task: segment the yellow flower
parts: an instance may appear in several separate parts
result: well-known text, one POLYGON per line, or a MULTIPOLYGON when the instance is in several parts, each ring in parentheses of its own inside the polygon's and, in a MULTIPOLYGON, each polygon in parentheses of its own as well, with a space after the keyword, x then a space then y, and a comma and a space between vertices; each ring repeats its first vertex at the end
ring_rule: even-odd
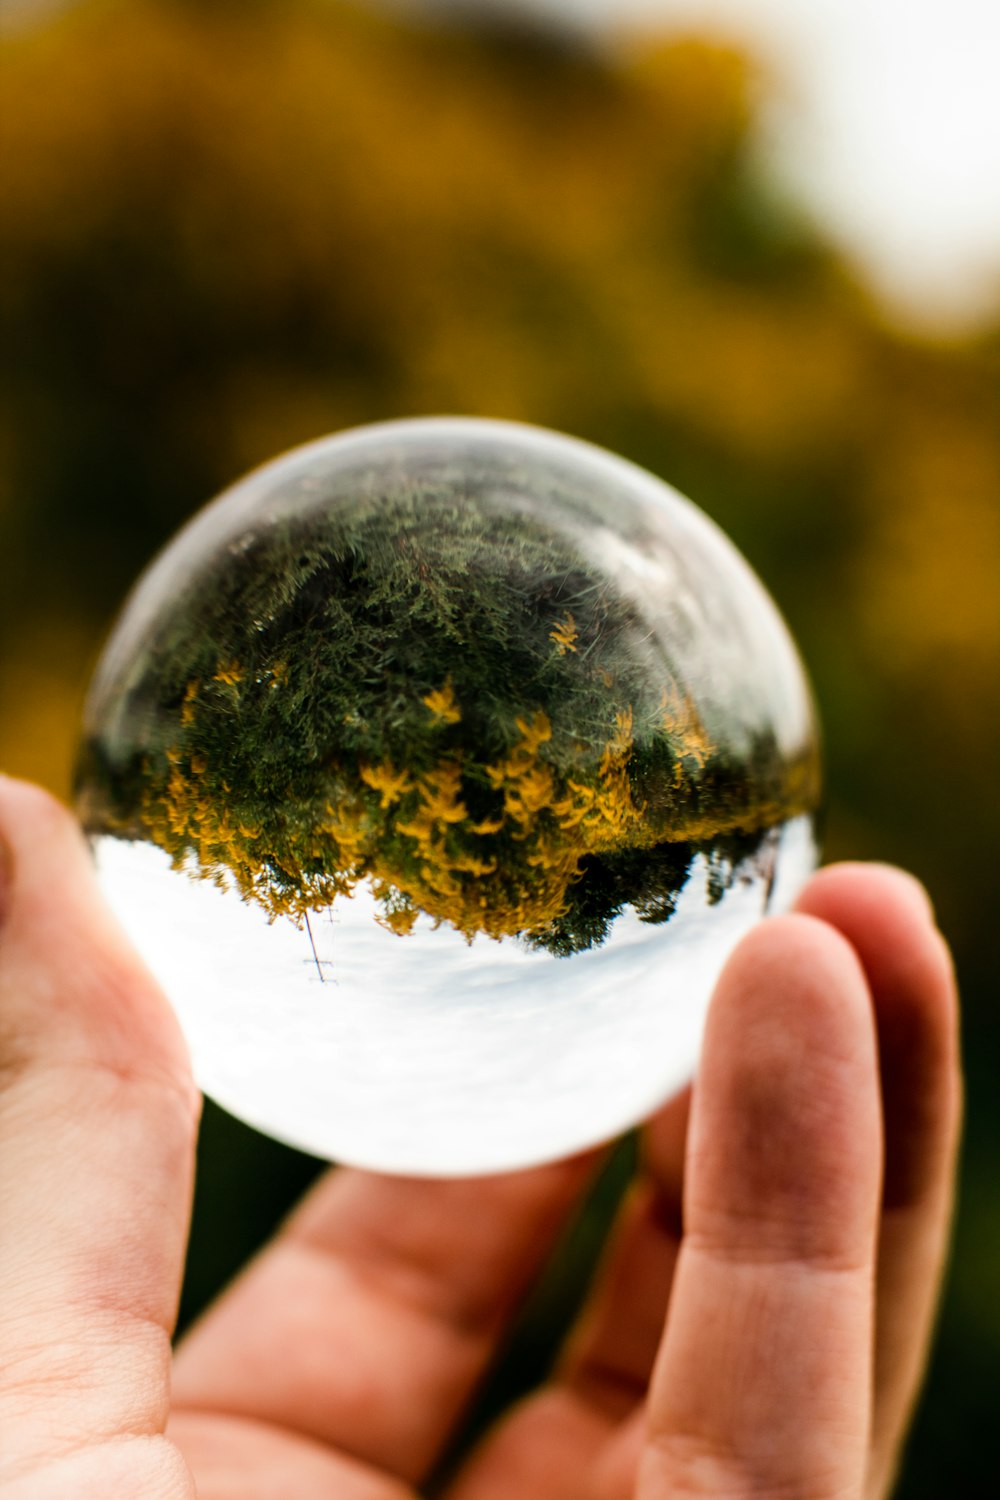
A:
POLYGON ((455 699, 451 680, 449 677, 442 688, 434 690, 421 700, 428 708, 435 719, 443 723, 458 723, 461 718, 461 711, 455 699))
POLYGON ((396 831, 415 840, 421 852, 426 852, 429 848, 433 838, 434 826, 433 820, 424 809, 407 822, 396 822, 396 831))
POLYGON ((422 803, 421 813, 428 818, 445 823, 459 823, 467 817, 466 805, 460 800, 461 784, 461 770, 457 763, 445 761, 440 764, 420 780, 420 791, 422 803))
POLYGON ((578 635, 573 614, 568 611, 565 618, 557 623, 550 633, 550 638, 555 643, 560 656, 566 655, 567 651, 576 652, 578 635))
POLYGON ((571 793, 553 804, 553 811, 560 820, 560 828, 568 830, 579 825, 592 808, 596 795, 593 789, 569 779, 567 784, 571 793))
POLYGON ((551 802, 553 793, 553 779, 551 770, 545 766, 536 764, 517 780, 516 787, 509 788, 505 794, 505 808, 521 823, 529 821, 551 802))
POLYGON ((481 860, 471 855, 462 855, 452 859, 450 867, 454 870, 480 877, 495 873, 497 866, 496 859, 486 860, 481 860))
POLYGON ((400 799, 412 786, 412 779, 406 770, 396 771, 391 762, 387 760, 375 767, 362 763, 360 767, 361 778, 367 785, 380 792, 380 807, 384 810, 400 799))
POLYGON ((521 743, 517 748, 523 748, 527 753, 534 755, 541 744, 550 740, 552 736, 551 724, 546 714, 541 710, 537 710, 533 716, 530 722, 520 716, 515 719, 515 723, 522 737, 521 743))
POLYGON ((499 831, 503 827, 504 819, 502 816, 495 819, 485 819, 479 822, 470 824, 470 831, 475 834, 486 836, 491 835, 499 831))
POLYGON ((390 908, 375 916, 375 921, 383 928, 401 936, 407 935, 411 932, 419 914, 418 909, 413 906, 390 908))
POLYGON ((200 680, 192 679, 187 683, 181 713, 181 724, 188 727, 194 720, 196 715, 195 700, 200 690, 200 680))
POLYGON ((228 686, 234 686, 243 680, 243 672, 235 658, 227 664, 220 664, 219 671, 214 675, 213 680, 228 686))
POLYGON ((689 694, 678 689, 674 683, 661 694, 662 723, 676 750, 678 761, 675 771, 675 781, 680 781, 682 773, 681 761, 691 760, 698 769, 702 769, 715 750, 715 745, 706 730, 694 701, 689 694))

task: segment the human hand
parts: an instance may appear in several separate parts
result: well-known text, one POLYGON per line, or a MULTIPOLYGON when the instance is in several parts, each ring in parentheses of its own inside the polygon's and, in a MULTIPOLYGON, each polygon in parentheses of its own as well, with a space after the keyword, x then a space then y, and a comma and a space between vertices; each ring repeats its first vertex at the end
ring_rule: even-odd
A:
MULTIPOLYGON (((453 1432, 511 1317, 594 1169, 594 1154, 534 1171, 472 1181, 420 1182, 341 1169, 329 1175, 181 1345, 171 1386, 170 1345, 187 1233, 197 1098, 173 1015, 101 904, 83 842, 66 814, 38 790, 0 778, 0 1196, 5 1206, 0 1238, 0 1425, 4 1500, 265 1500, 402 1500, 412 1496, 453 1432)), ((836 866, 812 879, 794 915, 764 922, 739 946, 716 989, 694 1099, 674 1101, 646 1128, 643 1171, 631 1188, 591 1298, 551 1380, 486 1437, 447 1491, 448 1500, 702 1500, 808 1495, 811 1500, 879 1500, 887 1493, 924 1362, 947 1235, 959 1111, 955 1000, 950 964, 921 889, 905 875, 876 866, 836 866)))

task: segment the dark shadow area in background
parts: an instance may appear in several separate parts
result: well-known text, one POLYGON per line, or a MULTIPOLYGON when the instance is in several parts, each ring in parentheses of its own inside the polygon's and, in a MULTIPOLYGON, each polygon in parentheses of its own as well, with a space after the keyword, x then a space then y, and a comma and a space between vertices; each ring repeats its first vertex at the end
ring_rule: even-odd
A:
POLYGON ((199 1141, 192 1228, 178 1323, 178 1338, 254 1252, 271 1237, 289 1211, 326 1165, 254 1131, 206 1098, 199 1141))

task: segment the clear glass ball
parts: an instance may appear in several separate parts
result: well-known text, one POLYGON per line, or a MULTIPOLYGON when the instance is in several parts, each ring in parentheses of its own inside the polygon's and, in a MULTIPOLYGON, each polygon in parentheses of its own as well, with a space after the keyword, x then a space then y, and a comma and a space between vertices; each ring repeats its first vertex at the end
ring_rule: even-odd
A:
POLYGON ((719 530, 682 496, 635 466, 577 440, 514 424, 456 418, 385 423, 317 441, 252 473, 193 519, 140 579, 109 641, 90 689, 78 767, 77 803, 109 902, 178 1010, 201 1086, 231 1113, 310 1153, 380 1170, 429 1175, 476 1174, 538 1164, 609 1138, 644 1117, 692 1075, 713 982, 738 939, 766 913, 787 907, 815 862, 813 819, 819 793, 817 734, 808 685, 784 624, 756 577, 719 530))

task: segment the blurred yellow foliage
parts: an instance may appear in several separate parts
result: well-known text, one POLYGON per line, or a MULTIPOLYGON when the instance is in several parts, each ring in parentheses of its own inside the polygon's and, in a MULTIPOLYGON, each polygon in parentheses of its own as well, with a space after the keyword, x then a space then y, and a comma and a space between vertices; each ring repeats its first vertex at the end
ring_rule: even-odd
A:
MULTIPOLYGON (((582 434, 631 455, 691 490, 747 547, 790 614, 820 687, 849 826, 895 818, 899 848, 916 843, 914 812, 942 862, 958 858, 955 808, 926 795, 938 772, 942 724, 958 729, 966 796, 1000 837, 1000 813, 989 767, 1000 752, 995 684, 1000 672, 1000 362, 997 337, 932 348, 887 329, 844 265, 772 194, 748 147, 757 78, 739 51, 716 42, 625 39, 602 55, 524 38, 504 44, 327 0, 202 7, 176 0, 85 1, 6 40, 2 83, 9 148, 0 155, 4 261, 17 378, 0 440, 0 540, 5 578, 0 605, 0 764, 37 774, 65 793, 83 669, 123 584, 154 546, 216 486, 285 446, 357 421, 440 409, 521 418, 582 434)), ((695 758, 707 752, 678 705, 667 705, 695 758)), ((443 725, 454 721, 446 683, 426 700, 443 725)), ((575 650, 572 619, 553 623, 554 650, 575 650)), ((516 794, 526 812, 547 790, 527 778, 516 794)), ((220 682, 238 695, 238 664, 220 663, 220 682)))
POLYGON ((461 711, 455 699, 452 683, 449 679, 442 688, 434 690, 426 696, 422 700, 430 711, 434 719, 443 724, 451 724, 461 721, 461 711))
POLYGON ((568 652, 576 652, 578 648, 576 644, 578 634, 572 612, 568 612, 564 619, 556 623, 549 635, 556 647, 559 655, 564 655, 568 652))

